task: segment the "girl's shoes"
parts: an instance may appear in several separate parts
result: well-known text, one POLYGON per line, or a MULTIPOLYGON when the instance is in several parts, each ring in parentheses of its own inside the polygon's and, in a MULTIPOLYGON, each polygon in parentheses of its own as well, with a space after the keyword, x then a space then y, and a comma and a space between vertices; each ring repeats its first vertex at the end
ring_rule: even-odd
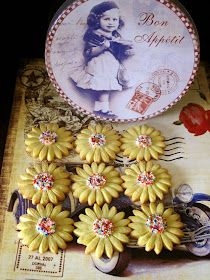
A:
POLYGON ((93 113, 99 116, 106 118, 106 117, 111 118, 117 118, 117 115, 116 115, 111 111, 110 110, 106 112, 101 111, 103 110, 99 110, 97 111, 93 111, 93 113))

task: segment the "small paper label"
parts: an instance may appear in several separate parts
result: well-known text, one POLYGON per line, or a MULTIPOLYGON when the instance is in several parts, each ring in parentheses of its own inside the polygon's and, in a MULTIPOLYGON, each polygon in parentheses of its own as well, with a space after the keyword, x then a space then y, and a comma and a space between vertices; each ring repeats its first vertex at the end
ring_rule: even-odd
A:
POLYGON ((27 246, 23 245, 19 242, 17 252, 15 266, 15 271, 24 272, 30 272, 37 273, 41 275, 56 276, 63 276, 64 262, 64 251, 60 250, 59 250, 58 254, 53 254, 49 252, 47 252, 43 254, 42 255, 37 252, 35 252, 29 251, 27 246))

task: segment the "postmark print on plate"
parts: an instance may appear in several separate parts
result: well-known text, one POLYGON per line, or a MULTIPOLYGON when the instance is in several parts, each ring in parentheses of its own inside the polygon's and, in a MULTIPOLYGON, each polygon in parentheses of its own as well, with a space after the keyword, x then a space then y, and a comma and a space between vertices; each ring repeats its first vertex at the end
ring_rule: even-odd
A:
POLYGON ((151 81, 159 86, 161 91, 161 94, 166 95, 171 93, 175 91, 177 87, 178 81, 179 83, 179 78, 176 72, 170 69, 161 69, 152 73, 151 77, 151 81))
POLYGON ((128 104, 127 103, 127 108, 128 108, 133 111, 143 114, 147 111, 150 105, 154 102, 158 100, 161 94, 161 91, 159 86, 154 83, 150 82, 144 82, 146 83, 141 83, 135 90, 135 92, 133 96, 130 100, 128 104))

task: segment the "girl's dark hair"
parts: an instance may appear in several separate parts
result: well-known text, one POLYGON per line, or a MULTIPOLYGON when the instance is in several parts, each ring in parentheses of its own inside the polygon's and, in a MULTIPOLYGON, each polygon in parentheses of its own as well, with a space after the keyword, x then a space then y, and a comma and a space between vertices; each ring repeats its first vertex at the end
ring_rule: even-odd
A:
MULTIPOLYGON (((92 8, 89 15, 88 16, 87 20, 87 24, 89 28, 90 29, 95 30, 99 28, 100 26, 100 19, 104 12, 108 10, 114 9, 115 8, 119 9, 119 7, 115 4, 117 3, 110 1, 106 1, 108 2, 103 2, 97 5, 92 8)), ((123 27, 124 25, 124 23, 120 17, 119 22, 119 29, 123 27)))

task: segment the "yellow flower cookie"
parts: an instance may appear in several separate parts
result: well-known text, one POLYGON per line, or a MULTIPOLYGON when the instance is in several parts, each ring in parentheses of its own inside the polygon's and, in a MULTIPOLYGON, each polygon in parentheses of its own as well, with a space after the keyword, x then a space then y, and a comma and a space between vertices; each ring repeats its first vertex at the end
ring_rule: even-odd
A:
POLYGON ((134 160, 135 159, 138 161, 143 161, 141 160, 149 161, 151 158, 158 159, 160 154, 163 154, 165 146, 164 139, 164 137, 162 136, 160 131, 156 130, 152 127, 150 127, 146 125, 141 125, 143 126, 134 126, 127 129, 127 131, 122 134, 121 142, 124 143, 120 146, 124 156, 128 156, 130 160, 134 160))
POLYGON ((182 230, 184 225, 180 219, 180 215, 174 212, 172 208, 164 209, 164 205, 160 202, 157 206, 155 203, 150 203, 149 207, 144 205, 140 206, 142 211, 137 210, 133 210, 134 216, 130 216, 129 219, 133 222, 128 225, 132 228, 131 237, 138 239, 137 244, 144 247, 146 251, 150 251, 154 249, 155 253, 158 254, 160 253, 163 247, 171 251, 173 250, 173 244, 180 244, 180 239, 184 234, 182 230))
POLYGON ((59 166, 54 163, 48 164, 46 161, 41 163, 35 163, 33 167, 29 167, 26 169, 26 173, 21 175, 20 180, 18 184, 19 188, 19 192, 23 195, 23 198, 32 199, 32 203, 35 204, 41 203, 41 204, 45 205, 49 202, 52 202, 54 204, 58 204, 59 201, 63 201, 65 198, 65 194, 69 192, 70 179, 70 175, 66 170, 64 166, 59 166))
POLYGON ((171 176, 166 169, 162 168, 159 164, 153 164, 151 160, 147 162, 143 161, 138 164, 132 164, 129 168, 125 169, 125 175, 121 175, 124 182, 122 186, 126 189, 125 191, 125 195, 129 196, 133 202, 140 201, 142 204, 148 201, 155 202, 158 197, 162 201, 164 194, 168 193, 168 191, 171 186, 171 176))
POLYGON ((93 210, 86 208, 85 211, 86 215, 82 214, 79 215, 80 221, 75 223, 75 227, 78 227, 74 230, 74 234, 80 238, 77 239, 77 243, 87 246, 85 252, 87 254, 95 252, 96 257, 99 258, 105 253, 109 259, 112 257, 114 251, 122 252, 124 250, 123 243, 128 243, 129 241, 128 234, 130 233, 130 229, 128 225, 130 221, 129 219, 124 219, 125 213, 121 212, 117 213, 117 210, 114 206, 109 209, 108 205, 105 203, 101 209, 97 204, 94 204, 93 210))
POLYGON ((72 144, 73 138, 70 131, 67 131, 64 127, 60 127, 56 124, 40 124, 40 127, 32 127, 32 131, 27 134, 25 141, 26 147, 26 151, 30 153, 33 158, 39 158, 41 161, 46 159, 53 162, 54 158, 60 159, 64 156, 69 156, 69 150, 73 148, 72 144))
POLYGON ((116 154, 120 151, 121 142, 119 141, 120 137, 115 130, 107 126, 102 125, 98 124, 95 126, 90 126, 86 129, 84 129, 77 135, 77 139, 75 142, 76 146, 76 150, 82 160, 87 160, 88 163, 96 162, 97 163, 104 162, 108 163, 116 158, 116 154))
POLYGON ((49 250, 54 253, 58 253, 58 248, 65 249, 67 246, 66 242, 70 242, 73 238, 71 234, 74 228, 73 225, 74 221, 69 217, 70 211, 62 211, 62 205, 58 205, 54 207, 52 203, 48 203, 45 208, 40 204, 37 205, 37 209, 29 208, 27 210, 27 214, 20 216, 20 222, 17 226, 17 229, 20 230, 18 236, 22 241, 23 244, 28 246, 30 251, 38 250, 40 254, 49 250))
POLYGON ((119 197, 119 192, 123 192, 123 188, 121 186, 122 180, 120 177, 120 173, 112 166, 108 166, 106 167, 104 163, 100 163, 98 166, 95 162, 90 165, 84 163, 83 168, 76 167, 76 171, 77 175, 72 175, 71 178, 74 182, 72 186, 73 191, 73 195, 77 198, 79 198, 80 203, 87 203, 91 206, 96 202, 99 206, 107 202, 108 204, 113 200, 111 199, 119 197))

